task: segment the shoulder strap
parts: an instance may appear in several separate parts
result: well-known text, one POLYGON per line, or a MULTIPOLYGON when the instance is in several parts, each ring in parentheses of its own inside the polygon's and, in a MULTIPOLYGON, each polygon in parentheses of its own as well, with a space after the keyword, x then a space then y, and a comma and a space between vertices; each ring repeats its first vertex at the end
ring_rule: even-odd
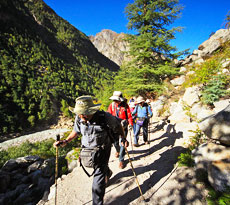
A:
POLYGON ((137 104, 136 107, 136 114, 138 112, 139 104, 137 104))
POLYGON ((124 108, 125 110, 126 120, 128 120, 128 116, 126 106, 124 108))
POLYGON ((114 112, 115 108, 115 102, 112 102, 112 112, 114 112))
POLYGON ((95 173, 95 167, 94 169, 92 173, 93 174, 89 174, 83 165, 82 164, 80 159, 80 165, 85 173, 86 173, 87 176, 90 177, 95 173))

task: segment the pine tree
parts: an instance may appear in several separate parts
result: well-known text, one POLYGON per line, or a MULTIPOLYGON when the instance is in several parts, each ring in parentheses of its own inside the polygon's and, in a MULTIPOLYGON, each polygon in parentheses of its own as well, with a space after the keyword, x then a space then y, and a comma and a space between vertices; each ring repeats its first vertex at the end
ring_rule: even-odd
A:
POLYGON ((133 93, 137 93, 139 94, 152 91, 158 91, 163 79, 177 73, 175 68, 172 67, 170 63, 174 59, 175 59, 183 53, 177 52, 176 54, 176 47, 170 45, 170 41, 175 38, 175 32, 183 30, 179 27, 169 29, 170 26, 180 15, 182 8, 178 3, 178 0, 135 0, 134 4, 128 4, 125 10, 125 12, 129 21, 128 25, 128 29, 136 31, 136 35, 129 35, 127 39, 130 46, 129 54, 132 60, 124 66, 117 79, 122 80, 119 78, 123 75, 126 76, 125 85, 128 85, 127 89, 133 93))
POLYGON ((226 29, 230 29, 230 12, 229 10, 227 16, 226 14, 225 23, 225 27, 226 29))

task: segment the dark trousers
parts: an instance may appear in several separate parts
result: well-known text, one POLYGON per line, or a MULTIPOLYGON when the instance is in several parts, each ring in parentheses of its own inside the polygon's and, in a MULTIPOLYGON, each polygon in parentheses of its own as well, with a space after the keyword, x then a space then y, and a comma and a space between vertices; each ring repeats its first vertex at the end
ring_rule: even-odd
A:
MULTIPOLYGON (((119 152, 119 161, 124 161, 125 154, 125 150, 124 146, 120 146, 119 143, 119 141, 115 141, 117 142, 114 142, 114 146, 117 152, 119 152)), ((128 127, 124 129, 125 138, 126 136, 127 138, 128 131, 128 127)))
MULTIPOLYGON (((145 122, 142 127, 143 131, 143 136, 144 142, 147 142, 148 140, 148 122, 145 122)), ((141 128, 141 126, 137 124, 136 123, 136 128, 134 136, 134 144, 138 144, 139 136, 141 128)))
POLYGON ((93 182, 92 187, 92 195, 93 205, 103 205, 103 200, 105 192, 106 185, 105 182, 105 176, 109 174, 109 170, 110 172, 108 165, 111 149, 111 145, 107 148, 106 149, 105 154, 106 158, 105 163, 101 166, 96 168, 94 174, 93 182))

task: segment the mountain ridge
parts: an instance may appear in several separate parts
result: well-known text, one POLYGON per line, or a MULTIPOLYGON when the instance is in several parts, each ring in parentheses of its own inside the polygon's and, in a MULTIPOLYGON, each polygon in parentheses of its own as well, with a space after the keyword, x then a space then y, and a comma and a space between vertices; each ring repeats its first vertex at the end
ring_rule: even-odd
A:
POLYGON ((102 54, 98 52, 87 36, 58 15, 48 6, 41 0, 36 0, 32 1, 28 0, 2 0, 0 4, 0 43, 1 53, 0 66, 1 72, 0 76, 2 80, 0 93, 3 100, 0 105, 2 108, 0 112, 2 128, 0 130, 1 134, 22 131, 28 127, 34 126, 39 122, 54 120, 61 109, 68 111, 68 105, 72 105, 76 97, 80 95, 95 95, 96 92, 103 87, 103 83, 107 81, 111 81, 115 72, 119 71, 119 66, 106 57, 102 54))

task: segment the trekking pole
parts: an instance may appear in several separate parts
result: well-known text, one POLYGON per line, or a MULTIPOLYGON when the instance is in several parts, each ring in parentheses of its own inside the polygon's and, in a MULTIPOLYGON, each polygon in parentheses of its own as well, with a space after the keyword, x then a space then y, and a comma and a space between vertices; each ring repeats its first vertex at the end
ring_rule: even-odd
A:
MULTIPOLYGON (((58 146, 56 146, 56 154, 55 169, 55 205, 57 204, 57 185, 58 171, 58 146)), ((60 135, 58 135, 60 134, 56 135, 56 141, 59 141, 60 139, 60 135)))
POLYGON ((150 142, 151 144, 150 137, 150 118, 149 120, 148 127, 148 131, 149 145, 149 152, 150 150, 150 142))
MULTIPOLYGON (((129 129, 130 135, 130 139, 132 151, 132 155, 133 153, 133 146, 132 139, 132 135, 131 131, 132 133, 132 129, 133 128, 129 129)), ((133 158, 134 160, 134 157, 133 158)))
POLYGON ((125 150, 127 154, 130 165, 131 165, 132 171, 136 180, 137 185, 139 189, 141 195, 144 201, 145 201, 145 199, 142 192, 138 181, 137 176, 134 170, 134 168, 131 161, 129 154, 126 147, 124 145, 125 150))

